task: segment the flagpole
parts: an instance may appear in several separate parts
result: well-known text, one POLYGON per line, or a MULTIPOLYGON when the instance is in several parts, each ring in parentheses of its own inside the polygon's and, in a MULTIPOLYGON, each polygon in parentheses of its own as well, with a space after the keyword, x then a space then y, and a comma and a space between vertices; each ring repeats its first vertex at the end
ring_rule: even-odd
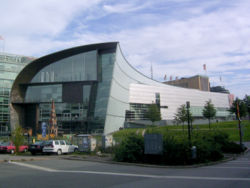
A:
POLYGON ((5 44, 5 40, 0 34, 0 40, 2 40, 3 41, 2 52, 4 52, 5 44))
POLYGON ((153 72, 152 61, 151 64, 151 79, 153 79, 153 72))

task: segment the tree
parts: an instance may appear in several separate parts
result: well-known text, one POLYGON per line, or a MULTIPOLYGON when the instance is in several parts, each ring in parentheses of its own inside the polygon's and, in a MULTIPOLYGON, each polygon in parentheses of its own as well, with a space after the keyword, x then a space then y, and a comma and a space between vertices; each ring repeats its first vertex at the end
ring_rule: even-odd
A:
POLYGON ((24 143, 23 128, 22 130, 21 126, 17 126, 16 128, 12 133, 12 137, 11 139, 16 148, 16 153, 19 153, 19 150, 20 146, 24 144, 24 143))
POLYGON ((212 103, 210 99, 209 101, 207 101, 204 107, 203 112, 203 116, 208 119, 209 123, 209 130, 210 128, 210 123, 211 119, 215 117, 216 115, 216 110, 213 104, 212 103))
POLYGON ((187 122, 187 112, 185 104, 181 105, 177 110, 177 113, 175 115, 175 120, 178 122, 182 122, 183 128, 184 130, 184 124, 186 120, 187 122))
POLYGON ((245 104, 248 115, 249 120, 250 122, 250 96, 246 95, 245 94, 245 98, 243 100, 245 104))
POLYGON ((161 119, 161 114, 159 109, 157 105, 155 104, 151 104, 148 109, 148 112, 146 114, 146 118, 147 118, 152 121, 152 125, 155 121, 160 121, 161 119))
POLYGON ((230 112, 235 114, 237 119, 237 102, 239 105, 239 110, 240 118, 245 117, 247 112, 247 109, 245 104, 243 100, 241 100, 238 98, 236 98, 233 103, 230 109, 229 110, 230 112))

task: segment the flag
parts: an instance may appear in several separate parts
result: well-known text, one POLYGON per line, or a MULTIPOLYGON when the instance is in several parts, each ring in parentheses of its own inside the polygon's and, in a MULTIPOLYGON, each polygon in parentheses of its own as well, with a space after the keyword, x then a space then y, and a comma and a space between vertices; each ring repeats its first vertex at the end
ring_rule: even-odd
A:
POLYGON ((0 40, 4 40, 4 39, 0 34, 0 40))
POLYGON ((164 80, 168 79, 167 78, 167 75, 165 73, 164 80))
POLYGON ((178 80, 178 76, 177 75, 175 79, 178 80))
POLYGON ((207 71, 206 70, 206 64, 203 64, 203 70, 207 71))
POLYGON ((172 74, 170 77, 170 81, 172 81, 172 74))

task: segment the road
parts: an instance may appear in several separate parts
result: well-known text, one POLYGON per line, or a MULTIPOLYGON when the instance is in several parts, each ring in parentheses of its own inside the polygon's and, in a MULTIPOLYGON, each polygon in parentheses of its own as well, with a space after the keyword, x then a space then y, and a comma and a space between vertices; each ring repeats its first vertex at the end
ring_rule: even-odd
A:
POLYGON ((240 157, 235 160, 215 165, 195 168, 167 168, 147 167, 128 165, 111 164, 94 162, 66 160, 56 157, 51 157, 46 160, 7 162, 0 163, 0 187, 4 188, 19 187, 17 188, 28 187, 58 187, 62 188, 87 187, 119 187, 123 188, 134 187, 169 187, 173 188, 188 187, 200 187, 204 188, 208 187, 231 188, 241 188, 250 188, 250 152, 240 157))

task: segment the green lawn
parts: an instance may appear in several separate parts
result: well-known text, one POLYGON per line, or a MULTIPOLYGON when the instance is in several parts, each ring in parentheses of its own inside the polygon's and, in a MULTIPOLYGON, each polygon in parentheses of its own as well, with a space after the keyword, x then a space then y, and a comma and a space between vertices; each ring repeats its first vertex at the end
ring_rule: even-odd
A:
MULTIPOLYGON (((208 124, 204 125, 193 125, 193 133, 196 132, 207 131, 219 130, 224 132, 228 134, 231 141, 239 141, 239 134, 238 121, 231 121, 229 122, 220 122, 211 124, 211 129, 209 130, 209 128, 208 124)), ((150 127, 146 128, 146 132, 149 133, 160 133, 164 135, 187 135, 188 131, 187 129, 187 125, 184 125, 184 130, 182 125, 177 126, 167 125, 169 126, 155 127, 150 127)), ((136 133, 141 134, 144 129, 143 128, 137 129, 139 128, 132 128, 130 129, 125 129, 114 133, 113 136, 116 138, 120 138, 125 137, 131 134, 132 133, 136 133)), ((241 122, 243 133, 243 141, 250 141, 250 121, 243 121, 241 122)))

